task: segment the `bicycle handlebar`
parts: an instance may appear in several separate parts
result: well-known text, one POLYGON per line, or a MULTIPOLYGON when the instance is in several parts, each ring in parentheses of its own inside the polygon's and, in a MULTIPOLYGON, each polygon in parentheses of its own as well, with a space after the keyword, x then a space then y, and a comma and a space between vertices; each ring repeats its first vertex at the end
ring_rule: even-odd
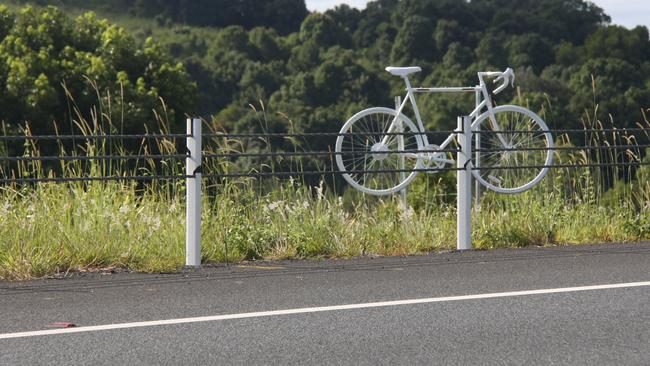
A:
POLYGON ((500 74, 492 83, 496 83, 503 80, 503 84, 494 90, 494 94, 497 94, 504 90, 508 85, 514 86, 515 76, 514 72, 511 68, 507 68, 504 72, 500 73, 498 74, 500 74))

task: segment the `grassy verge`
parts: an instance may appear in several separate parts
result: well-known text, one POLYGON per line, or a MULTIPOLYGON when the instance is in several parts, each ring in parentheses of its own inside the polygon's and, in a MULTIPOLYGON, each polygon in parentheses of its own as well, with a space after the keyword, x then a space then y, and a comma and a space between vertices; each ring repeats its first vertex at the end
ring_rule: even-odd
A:
MULTIPOLYGON (((359 194, 351 189, 336 193, 325 184, 311 186, 299 180, 268 180, 240 179, 207 181, 204 196, 202 258, 203 263, 232 262, 256 259, 326 258, 368 255, 403 255, 455 248, 456 214, 454 204, 453 173, 440 175, 421 174, 409 188, 409 208, 405 209, 394 196, 382 199, 359 194)), ((64 273, 114 267, 145 271, 172 271, 184 265, 184 194, 182 181, 157 182, 151 184, 106 182, 24 185, 5 185, 0 188, 0 279, 26 279, 64 273)), ((484 194, 480 210, 473 215, 473 240, 476 248, 486 248, 624 241, 650 239, 650 165, 634 169, 617 167, 606 170, 595 168, 555 168, 536 188, 519 195, 484 194)), ((128 176, 153 174, 181 175, 184 167, 177 161, 160 161, 147 158, 128 162, 93 160, 88 162, 58 161, 51 165, 39 160, 0 165, 0 177, 75 177, 117 175, 128 176)), ((128 152, 174 154, 182 149, 182 142, 169 140, 144 141, 138 146, 114 145, 102 139, 88 138, 73 145, 57 142, 46 147, 34 143, 0 146, 2 154, 17 153, 26 157, 40 156, 42 151, 61 156, 101 156, 128 152)), ((623 149, 558 151, 555 159, 558 164, 609 163, 644 160, 650 163, 650 154, 629 145, 643 138, 613 133, 592 133, 580 138, 589 146, 629 146, 623 149)), ((268 167, 274 162, 215 159, 203 164, 207 174, 268 167)), ((95 136, 115 131, 110 115, 106 114, 89 123, 81 117, 74 122, 82 134, 95 136)), ((234 140, 216 139, 203 142, 206 153, 246 151, 246 143, 234 140)), ((253 146, 258 152, 273 148, 270 142, 264 141, 253 146)), ((558 146, 571 146, 571 138, 557 136, 558 146)), ((302 163, 282 161, 277 166, 300 168, 302 163)), ((160 121, 161 134, 169 130, 164 121, 160 121)), ((600 128, 599 122, 584 126, 600 128)), ((646 120, 640 127, 650 127, 646 120)))
MULTIPOLYGON (((65 272, 111 267, 128 268, 140 271, 172 271, 184 264, 184 206, 181 197, 137 192, 136 186, 113 183, 95 183, 88 186, 44 184, 32 189, 3 191, 0 196, 0 277, 6 279, 25 279, 65 272)), ((453 206, 442 204, 419 210, 405 210, 394 200, 364 200, 349 208, 338 198, 294 183, 284 185, 261 197, 256 197, 253 189, 233 194, 221 193, 205 199, 203 218, 203 262, 239 261, 249 259, 344 257, 373 254, 382 255, 416 254, 434 250, 453 249, 455 241, 455 211, 453 206)), ((650 212, 647 204, 637 210, 626 199, 605 207, 589 202, 569 204, 558 198, 545 198, 538 192, 531 192, 494 203, 486 203, 473 218, 473 239, 477 248, 509 247, 650 239, 650 212)))

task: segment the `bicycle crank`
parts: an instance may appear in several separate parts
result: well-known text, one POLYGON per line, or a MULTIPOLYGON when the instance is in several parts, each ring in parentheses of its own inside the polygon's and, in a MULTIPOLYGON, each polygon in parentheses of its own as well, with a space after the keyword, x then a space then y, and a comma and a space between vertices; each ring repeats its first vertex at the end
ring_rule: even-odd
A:
POLYGON ((437 170, 442 169, 446 163, 453 163, 453 161, 446 158, 445 152, 438 152, 440 146, 433 144, 429 144, 423 149, 427 152, 422 153, 423 161, 423 167, 426 169, 431 169, 431 171, 427 171, 427 173, 433 174, 437 172, 437 170))

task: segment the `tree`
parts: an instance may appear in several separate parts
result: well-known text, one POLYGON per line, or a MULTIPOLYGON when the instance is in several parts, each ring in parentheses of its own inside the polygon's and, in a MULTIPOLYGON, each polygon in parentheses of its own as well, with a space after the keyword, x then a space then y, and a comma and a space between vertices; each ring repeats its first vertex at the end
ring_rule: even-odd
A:
MULTIPOLYGON (((296 31, 303 20, 308 14, 304 0, 150 0, 57 0, 56 3, 77 7, 88 10, 93 9, 110 12, 119 9, 123 12, 139 17, 146 17, 155 19, 161 24, 178 23, 203 26, 223 27, 233 25, 243 26, 248 29, 258 26, 273 28, 283 35, 296 31)), ((41 5, 52 4, 52 1, 38 0, 17 0, 24 3, 29 2, 41 5)))
POLYGON ((618 26, 607 26, 599 29, 590 35, 585 42, 584 49, 586 58, 617 58, 638 65, 646 61, 650 61, 650 41, 647 27, 639 26, 631 30, 618 26))
MULTIPOLYGON (((158 45, 149 39, 142 49, 137 48, 134 41, 123 29, 96 18, 93 13, 86 13, 73 20, 54 7, 39 9, 27 7, 20 11, 11 27, 4 23, 5 36, 0 44, 0 76, 3 88, 0 98, 4 120, 15 125, 29 120, 33 133, 51 133, 52 121, 65 122, 76 115, 67 107, 71 105, 88 118, 93 106, 111 106, 112 111, 123 111, 119 119, 126 130, 143 130, 143 124, 154 123, 154 110, 167 115, 171 122, 182 120, 184 113, 191 113, 194 101, 195 85, 190 80, 182 65, 171 62, 158 45), (162 111, 161 98, 165 100, 167 110, 162 111)), ((6 9, 3 5, 0 9, 0 24, 2 19, 10 19, 6 9)), ((66 131, 69 124, 65 123, 61 128, 66 131)))
POLYGON ((554 59, 554 53, 550 42, 538 34, 532 33, 527 33, 522 35, 512 37, 507 44, 507 49, 509 54, 508 58, 508 62, 511 67, 518 67, 531 66, 537 73, 541 72, 543 68, 551 64, 554 59))
POLYGON ((498 32, 516 35, 528 33, 542 34, 555 42, 566 41, 576 44, 582 43, 587 36, 604 24, 609 22, 610 18, 604 14, 603 10, 592 3, 581 0, 548 0, 544 1, 532 0, 485 0, 476 2, 473 6, 477 7, 478 12, 491 17, 490 28, 498 32))
MULTIPOLYGON (((517 94, 534 107, 550 103, 559 126, 578 125, 582 112, 595 106, 591 77, 596 78, 596 99, 600 112, 613 113, 616 120, 628 124, 638 120, 639 110, 647 105, 650 82, 650 43, 647 28, 626 29, 608 25, 609 17, 593 3, 583 0, 374 0, 362 11, 342 5, 324 13, 307 14, 303 0, 111 0, 109 4, 139 16, 158 17, 160 27, 150 25, 136 33, 136 41, 125 31, 93 19, 79 18, 69 26, 53 17, 46 25, 36 20, 14 22, 14 15, 0 10, 0 35, 4 35, 5 62, 0 62, 0 79, 6 89, 2 110, 12 110, 23 104, 40 106, 29 111, 46 114, 28 118, 49 120, 51 108, 61 108, 59 81, 65 80, 79 104, 92 105, 98 98, 84 79, 72 75, 87 75, 118 91, 118 86, 142 107, 132 108, 128 116, 144 119, 162 94, 181 94, 170 102, 188 103, 193 93, 182 93, 184 68, 178 68, 166 57, 153 57, 170 53, 183 62, 200 89, 198 99, 201 114, 218 114, 236 128, 243 128, 237 119, 252 121, 249 104, 258 105, 261 100, 270 113, 281 112, 294 122, 293 127, 304 131, 335 130, 354 110, 374 105, 393 106, 392 96, 403 93, 403 81, 383 71, 386 66, 416 64, 424 70, 412 78, 414 85, 473 85, 478 70, 502 70, 509 66, 516 69, 519 90, 499 94, 497 102, 506 102, 517 94), (149 35, 157 36, 161 45, 145 43, 149 35), (15 26, 28 36, 17 38, 11 33, 15 26), (152 68, 142 66, 153 59, 152 68)), ((429 127, 449 128, 459 113, 466 113, 473 101, 468 95, 423 96, 421 110, 429 127)), ((108 2, 101 0, 56 0, 62 4, 102 9, 108 2)), ((189 108, 174 106, 175 111, 189 108)))
POLYGON ((287 52, 279 43, 279 36, 274 30, 266 28, 257 27, 248 32, 248 42, 254 54, 255 59, 267 62, 272 60, 287 59, 287 52))
POLYGON ((432 36, 432 22, 428 19, 424 17, 415 15, 407 19, 397 35, 391 53, 391 62, 397 65, 404 65, 414 63, 418 60, 430 60, 438 58, 438 52, 432 36))
POLYGON ((325 13, 326 15, 331 17, 335 22, 349 34, 352 34, 357 29, 358 25, 362 18, 362 13, 360 10, 351 7, 346 4, 337 5, 334 9, 327 10, 325 13))
POLYGON ((506 38, 503 34, 488 32, 480 41, 474 51, 477 61, 482 62, 487 65, 502 68, 508 64, 508 55, 505 46, 505 42, 506 38))
POLYGON ((301 25, 299 35, 302 42, 312 41, 321 48, 328 48, 335 45, 340 45, 346 47, 351 46, 351 40, 347 32, 330 16, 326 14, 312 13, 306 18, 301 25))
POLYGON ((14 24, 15 19, 14 14, 11 13, 6 6, 0 4, 0 38, 5 38, 9 33, 14 24))
POLYGON ((453 42, 463 43, 464 30, 459 26, 458 22, 454 21, 450 21, 445 19, 441 19, 437 24, 435 29, 434 36, 437 48, 445 53, 447 49, 453 42))
POLYGON ((391 15, 394 14, 398 4, 397 0, 378 0, 369 2, 362 13, 356 30, 353 36, 355 43, 358 47, 368 47, 372 46, 376 39, 382 36, 382 28, 379 26, 391 22, 391 15))
POLYGON ((587 61, 572 75, 568 85, 573 93, 569 104, 571 111, 577 115, 585 113, 593 114, 597 104, 597 109, 602 120, 609 121, 608 115, 612 116, 619 126, 634 126, 636 121, 641 120, 640 106, 647 106, 650 100, 650 91, 643 85, 643 78, 638 68, 626 61, 614 58, 600 58, 587 61))

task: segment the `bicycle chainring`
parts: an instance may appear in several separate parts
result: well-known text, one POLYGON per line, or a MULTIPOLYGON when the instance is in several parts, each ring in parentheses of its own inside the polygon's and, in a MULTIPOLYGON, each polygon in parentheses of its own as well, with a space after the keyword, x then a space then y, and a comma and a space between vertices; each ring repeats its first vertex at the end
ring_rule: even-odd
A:
POLYGON ((422 153, 423 158, 422 160, 424 169, 430 169, 433 171, 427 171, 427 173, 433 174, 444 167, 445 163, 444 161, 436 160, 437 159, 445 159, 446 157, 445 152, 437 152, 440 148, 440 146, 433 144, 429 144, 423 149, 427 152, 422 153))

